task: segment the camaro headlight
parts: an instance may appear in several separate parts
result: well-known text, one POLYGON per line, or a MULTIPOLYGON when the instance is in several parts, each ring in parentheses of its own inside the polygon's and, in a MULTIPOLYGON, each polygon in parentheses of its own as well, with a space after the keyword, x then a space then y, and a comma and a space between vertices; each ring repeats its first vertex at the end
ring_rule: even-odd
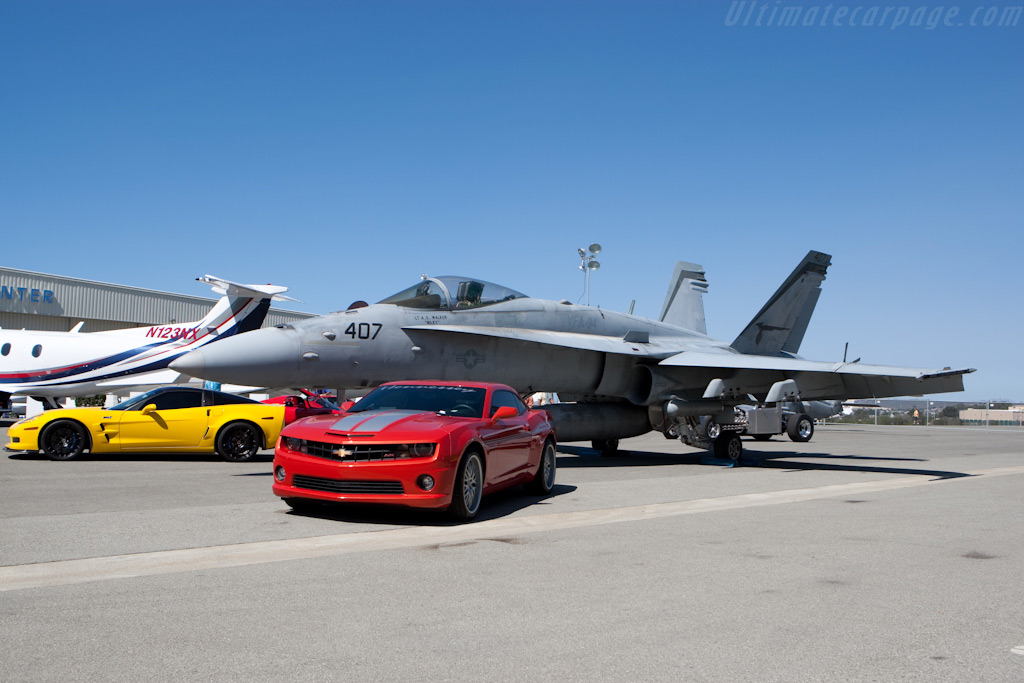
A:
POLYGON ((282 437, 282 443, 284 447, 295 452, 304 454, 308 454, 308 448, 304 440, 292 437, 282 437))
POLYGON ((398 458, 409 458, 430 457, 434 452, 436 444, 432 443, 417 443, 415 444, 404 444, 396 445, 395 450, 395 456, 398 458))

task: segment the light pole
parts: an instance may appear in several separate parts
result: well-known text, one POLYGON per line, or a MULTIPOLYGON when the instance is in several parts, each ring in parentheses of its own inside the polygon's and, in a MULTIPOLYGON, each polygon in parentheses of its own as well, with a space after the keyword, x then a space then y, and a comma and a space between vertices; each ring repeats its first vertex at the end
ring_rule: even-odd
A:
POLYGON ((584 271, 585 275, 585 293, 588 307, 590 305, 589 292, 590 275, 591 271, 596 270, 600 268, 600 264, 596 259, 597 254, 601 253, 602 248, 600 244, 596 243, 592 243, 586 252, 581 248, 578 249, 578 253, 581 259, 580 270, 584 271))

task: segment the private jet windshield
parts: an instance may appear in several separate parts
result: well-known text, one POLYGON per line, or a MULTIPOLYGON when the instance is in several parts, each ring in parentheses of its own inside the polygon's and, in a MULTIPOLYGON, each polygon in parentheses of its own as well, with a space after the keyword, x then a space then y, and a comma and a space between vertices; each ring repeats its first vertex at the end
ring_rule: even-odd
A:
POLYGON ((519 298, 528 298, 525 294, 508 288, 481 280, 455 276, 446 276, 435 278, 426 278, 421 282, 379 302, 381 304, 391 304, 408 308, 443 310, 457 310, 477 308, 519 298))

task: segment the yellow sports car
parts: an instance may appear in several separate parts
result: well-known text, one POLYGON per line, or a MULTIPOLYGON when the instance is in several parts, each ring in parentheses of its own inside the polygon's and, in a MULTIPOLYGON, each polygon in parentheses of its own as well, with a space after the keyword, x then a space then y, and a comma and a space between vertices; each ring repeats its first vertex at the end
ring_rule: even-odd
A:
POLYGON ((284 424, 285 406, 263 404, 247 398, 212 390, 186 387, 164 387, 139 395, 111 408, 78 408, 50 410, 18 422, 9 428, 7 451, 40 451, 53 460, 71 460, 88 450, 93 453, 153 452, 157 451, 217 453, 227 461, 241 462, 250 460, 260 448, 273 447, 284 424))

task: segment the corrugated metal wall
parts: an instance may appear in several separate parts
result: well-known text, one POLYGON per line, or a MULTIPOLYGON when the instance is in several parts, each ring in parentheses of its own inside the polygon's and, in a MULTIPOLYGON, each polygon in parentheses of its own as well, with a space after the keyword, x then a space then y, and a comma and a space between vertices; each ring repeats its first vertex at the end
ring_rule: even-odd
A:
MULTIPOLYGON (((83 331, 90 332, 136 326, 186 322, 200 320, 215 303, 216 299, 163 292, 0 267, 0 327, 11 329, 68 330, 80 321, 85 321, 83 331)), ((311 314, 282 310, 272 307, 263 326, 271 326, 310 317, 311 314)))

